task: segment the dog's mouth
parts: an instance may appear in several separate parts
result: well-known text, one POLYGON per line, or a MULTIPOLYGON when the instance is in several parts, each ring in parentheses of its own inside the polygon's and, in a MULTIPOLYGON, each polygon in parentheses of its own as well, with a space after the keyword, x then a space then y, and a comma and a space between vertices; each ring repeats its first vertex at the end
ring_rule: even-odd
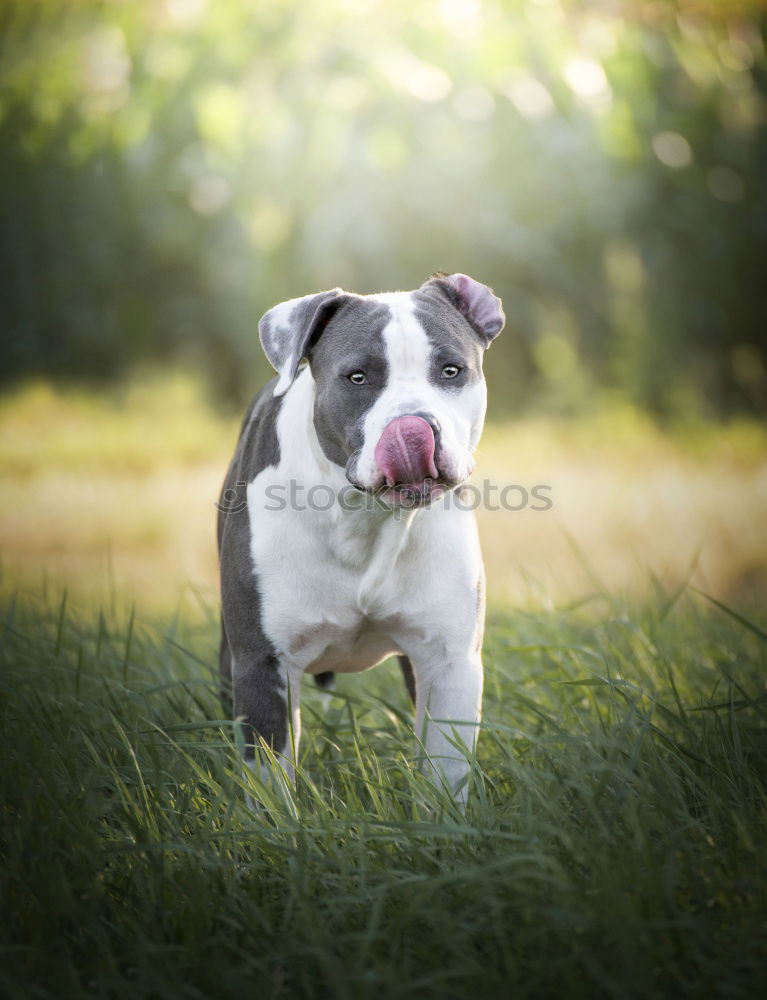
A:
POLYGON ((467 476, 458 477, 448 474, 441 458, 441 436, 435 425, 418 415, 407 415, 393 419, 386 425, 375 448, 374 456, 377 473, 373 483, 363 484, 356 475, 356 455, 347 464, 347 478, 355 488, 374 497, 388 507, 407 508, 424 507, 461 485, 467 476))
POLYGON ((405 508, 415 508, 427 506, 433 501, 438 499, 453 487, 446 483, 439 480, 426 479, 418 485, 410 484, 387 484, 375 491, 375 496, 390 505, 405 508))
POLYGON ((408 509, 416 509, 426 507, 446 494, 460 486, 465 480, 458 482, 450 481, 442 477, 433 480, 428 479, 416 485, 401 483, 384 483, 374 488, 367 487, 352 478, 349 479, 350 484, 361 493, 366 494, 381 502, 384 506, 408 509))

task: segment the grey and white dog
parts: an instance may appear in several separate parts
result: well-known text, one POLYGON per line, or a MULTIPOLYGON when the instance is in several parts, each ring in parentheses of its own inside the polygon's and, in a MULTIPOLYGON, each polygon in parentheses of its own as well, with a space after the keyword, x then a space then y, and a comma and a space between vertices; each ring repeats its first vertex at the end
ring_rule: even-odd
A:
POLYGON ((414 291, 362 296, 336 289, 293 299, 269 309, 260 322, 262 348, 279 375, 259 392, 247 412, 222 494, 218 527, 222 604, 221 674, 245 733, 246 763, 256 767, 261 745, 269 745, 292 779, 300 730, 300 678, 307 671, 326 683, 335 671, 360 672, 396 653, 416 708, 416 732, 425 745, 433 780, 446 783, 461 805, 466 799, 467 758, 460 745, 473 750, 481 712, 484 575, 473 512, 450 495, 470 476, 487 406, 482 354, 505 325, 501 302, 488 287, 463 274, 435 275, 414 291))

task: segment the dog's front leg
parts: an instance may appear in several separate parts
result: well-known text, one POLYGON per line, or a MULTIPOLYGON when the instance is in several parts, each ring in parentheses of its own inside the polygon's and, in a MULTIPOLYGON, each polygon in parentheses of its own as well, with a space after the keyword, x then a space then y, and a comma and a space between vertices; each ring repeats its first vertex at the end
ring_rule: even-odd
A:
POLYGON ((465 809, 468 791, 468 760, 461 746, 474 753, 480 720, 483 676, 481 658, 477 651, 460 658, 413 657, 413 666, 416 682, 416 732, 428 755, 428 767, 435 783, 446 785, 461 808, 465 809))
POLYGON ((240 621, 231 622, 222 632, 221 671, 226 684, 231 679, 234 718, 238 719, 244 740, 244 756, 246 765, 253 770, 259 769, 263 778, 267 779, 271 774, 262 749, 263 743, 270 748, 290 781, 295 781, 295 763, 300 735, 300 677, 276 653, 259 628, 247 627, 240 621))
POLYGON ((245 763, 253 769, 260 764, 262 776, 266 778, 269 770, 259 749, 262 741, 270 748, 291 783, 295 780, 295 763, 300 735, 300 685, 289 671, 276 658, 251 656, 232 658, 232 681, 235 718, 240 720, 245 742, 245 763))

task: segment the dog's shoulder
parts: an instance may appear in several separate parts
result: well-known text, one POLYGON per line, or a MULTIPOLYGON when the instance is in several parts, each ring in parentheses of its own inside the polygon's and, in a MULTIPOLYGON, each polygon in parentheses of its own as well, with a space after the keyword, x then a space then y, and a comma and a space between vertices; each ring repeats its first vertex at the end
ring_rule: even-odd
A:
POLYGON ((223 484, 219 504, 218 533, 220 545, 228 513, 236 512, 244 504, 247 485, 265 468, 279 464, 280 458, 280 446, 277 431, 277 418, 284 398, 273 394, 278 379, 274 378, 259 390, 248 407, 241 425, 236 447, 223 484))

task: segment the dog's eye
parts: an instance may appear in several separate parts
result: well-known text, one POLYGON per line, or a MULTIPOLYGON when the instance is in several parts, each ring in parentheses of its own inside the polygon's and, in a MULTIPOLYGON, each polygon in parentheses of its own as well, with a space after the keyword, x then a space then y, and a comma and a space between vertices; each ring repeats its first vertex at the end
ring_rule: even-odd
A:
POLYGON ((361 371, 355 371, 348 375, 348 379, 355 385, 362 385, 367 383, 367 379, 365 373, 361 371))
POLYGON ((459 374, 462 369, 456 365, 447 365, 442 369, 441 378, 448 379, 453 379, 459 374))

